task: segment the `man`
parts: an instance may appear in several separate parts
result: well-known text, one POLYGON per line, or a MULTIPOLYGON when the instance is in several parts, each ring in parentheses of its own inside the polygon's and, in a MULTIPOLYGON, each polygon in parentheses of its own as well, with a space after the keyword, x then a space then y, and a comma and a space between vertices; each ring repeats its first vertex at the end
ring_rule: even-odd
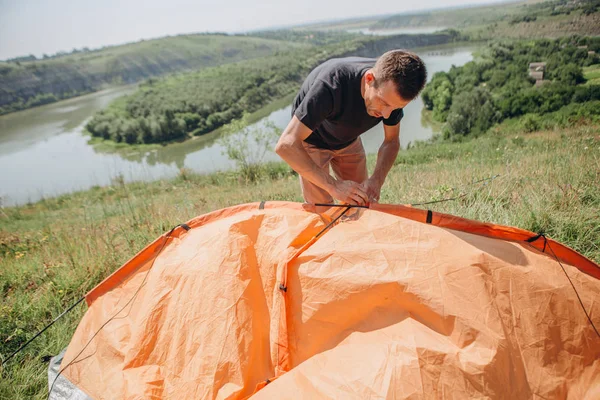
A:
POLYGON ((282 134, 275 148, 277 154, 299 173, 303 196, 307 203, 333 203, 333 198, 349 204, 362 205, 379 200, 381 188, 394 162, 400 147, 399 134, 403 108, 420 93, 425 84, 427 75, 425 65, 415 53, 399 50, 394 50, 386 53, 377 60, 373 59, 354 57, 331 59, 315 68, 307 77, 294 101, 292 109, 292 119, 282 134), (373 174, 368 178, 365 153, 359 136, 380 122, 384 123, 385 138, 379 150, 373 174), (336 176, 337 180, 329 174, 330 164, 336 176))

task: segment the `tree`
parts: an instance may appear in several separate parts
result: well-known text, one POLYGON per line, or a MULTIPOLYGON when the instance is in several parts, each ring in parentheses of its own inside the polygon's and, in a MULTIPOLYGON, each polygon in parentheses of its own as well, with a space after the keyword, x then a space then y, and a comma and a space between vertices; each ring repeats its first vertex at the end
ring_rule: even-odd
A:
POLYGON ((559 67, 554 71, 553 76, 558 80, 568 85, 574 85, 585 82, 583 75, 582 69, 577 64, 571 63, 567 64, 559 67))
POLYGON ((425 107, 430 110, 433 110, 433 118, 438 121, 443 122, 446 120, 447 114, 452 102, 452 96, 454 87, 447 74, 443 72, 440 72, 435 74, 431 81, 422 93, 422 97, 425 107))
POLYGON ((224 153, 235 162, 242 176, 246 182, 253 182, 259 179, 263 172, 264 168, 263 161, 266 154, 269 150, 273 148, 280 131, 271 121, 267 121, 263 127, 259 126, 249 126, 248 113, 244 113, 241 119, 235 120, 224 127, 225 133, 218 141, 225 149, 224 153))
POLYGON ((444 136, 447 138, 457 135, 479 134, 484 132, 500 119, 500 115, 493 101, 491 93, 487 89, 480 87, 476 87, 470 91, 466 91, 456 96, 450 109, 447 120, 444 132, 444 136))

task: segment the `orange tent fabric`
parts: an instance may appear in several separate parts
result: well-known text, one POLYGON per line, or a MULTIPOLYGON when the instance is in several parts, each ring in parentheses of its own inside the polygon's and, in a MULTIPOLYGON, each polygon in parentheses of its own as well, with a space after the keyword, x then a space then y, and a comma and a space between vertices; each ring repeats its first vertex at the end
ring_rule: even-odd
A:
POLYGON ((63 376, 94 399, 160 399, 380 398, 399 399, 440 398, 600 398, 600 343, 555 255, 559 258, 595 325, 600 328, 600 267, 568 247, 524 230, 488 224, 402 206, 374 205, 369 209, 353 209, 326 230, 325 226, 345 209, 333 209, 326 215, 319 215, 297 203, 271 202, 233 207, 201 216, 157 239, 87 295, 88 308, 62 360, 63 376))

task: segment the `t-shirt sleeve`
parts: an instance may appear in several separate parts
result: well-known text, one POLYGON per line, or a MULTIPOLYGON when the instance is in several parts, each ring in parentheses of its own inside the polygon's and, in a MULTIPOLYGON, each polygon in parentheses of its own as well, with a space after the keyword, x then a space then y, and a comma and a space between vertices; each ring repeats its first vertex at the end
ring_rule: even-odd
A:
POLYGON ((393 126, 398 124, 404 116, 403 109, 397 109, 393 111, 392 112, 388 119, 384 119, 383 122, 386 125, 393 126))
POLYGON ((304 97, 302 101, 297 108, 294 114, 301 122, 313 131, 333 112, 333 94, 330 87, 322 81, 318 80, 313 83, 313 84, 304 97))

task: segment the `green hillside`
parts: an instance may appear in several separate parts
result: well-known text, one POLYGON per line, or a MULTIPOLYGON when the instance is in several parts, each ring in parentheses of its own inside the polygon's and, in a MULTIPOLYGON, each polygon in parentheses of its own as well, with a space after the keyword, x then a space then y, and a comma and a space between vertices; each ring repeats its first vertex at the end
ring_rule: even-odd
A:
POLYGON ((330 31, 348 29, 392 30, 422 28, 447 28, 458 29, 473 40, 486 40, 502 38, 521 38, 526 39, 548 37, 560 37, 574 34, 589 35, 600 35, 600 0, 577 1, 573 0, 561 0, 545 1, 527 0, 529 1, 505 2, 482 6, 458 7, 419 12, 405 13, 360 19, 352 19, 302 26, 297 30, 317 29, 330 31))
POLYGON ((421 94, 426 109, 431 110, 433 119, 446 123, 443 130, 446 138, 460 139, 461 136, 484 133, 492 126, 505 120, 525 116, 523 126, 532 131, 555 123, 582 118, 597 121, 600 116, 600 85, 592 83, 600 61, 596 52, 600 51, 600 37, 567 37, 553 40, 547 39, 494 43, 485 48, 480 60, 470 62, 460 67, 453 67, 447 72, 437 72, 421 94))
POLYGON ((182 71, 191 70, 271 55, 276 52, 308 46, 300 41, 291 42, 254 37, 211 34, 195 34, 164 38, 105 48, 97 51, 81 52, 51 59, 22 62, 0 62, 0 115, 6 113, 95 91, 108 85, 133 83, 151 77, 182 71))
POLYGON ((274 100, 292 93, 298 89, 302 81, 312 68, 330 58, 351 55, 374 57, 394 48, 411 48, 428 45, 437 45, 452 42, 456 38, 451 32, 431 35, 400 35, 384 37, 363 36, 359 39, 348 40, 323 46, 315 46, 284 52, 279 52, 275 55, 168 77, 160 80, 152 80, 141 85, 138 91, 115 101, 106 109, 96 114, 87 125, 87 130, 94 136, 120 143, 135 144, 157 143, 183 139, 207 133, 216 129, 247 112, 252 112, 274 100))
POLYGON ((413 27, 443 27, 462 28, 473 25, 481 25, 490 23, 509 18, 520 13, 525 2, 518 2, 499 5, 495 5, 475 7, 465 7, 449 9, 437 10, 427 12, 395 15, 381 19, 369 26, 370 29, 393 29, 413 27))

